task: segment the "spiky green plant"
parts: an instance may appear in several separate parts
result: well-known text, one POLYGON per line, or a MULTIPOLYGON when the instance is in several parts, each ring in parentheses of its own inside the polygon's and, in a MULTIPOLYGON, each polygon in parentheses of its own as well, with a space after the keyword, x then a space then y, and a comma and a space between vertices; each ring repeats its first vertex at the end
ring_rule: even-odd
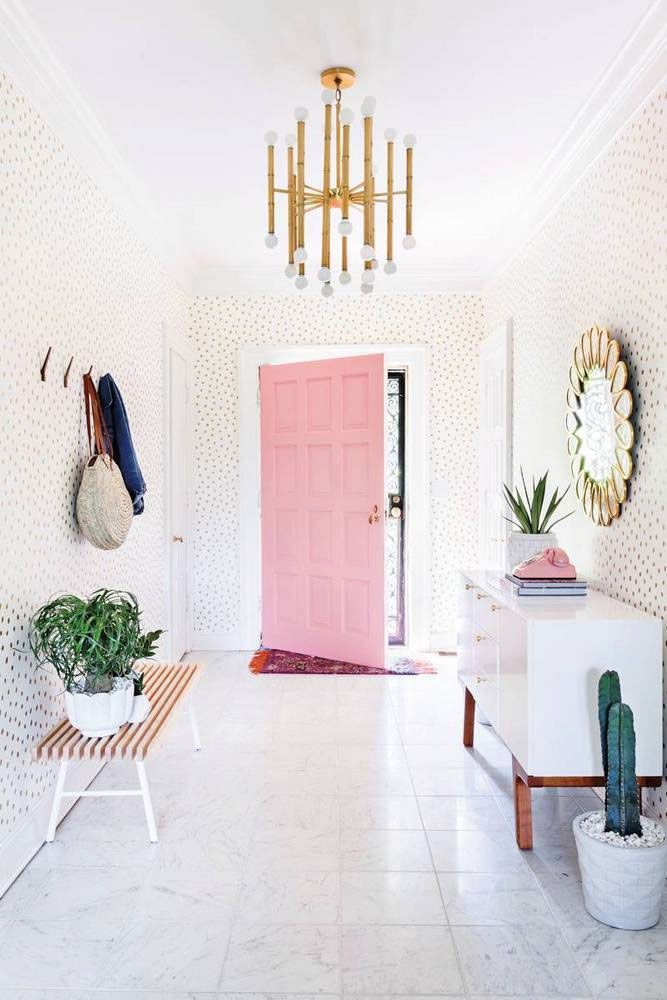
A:
POLYGON ((142 633, 140 627, 140 610, 135 596, 130 593, 101 589, 86 599, 73 595, 65 595, 54 598, 37 611, 30 621, 29 638, 30 647, 39 667, 51 664, 67 691, 81 689, 91 693, 111 690, 114 678, 128 676, 137 660, 149 658, 155 654, 157 642, 163 630, 142 633))
POLYGON ((536 482, 534 476, 532 482, 532 492, 529 493, 522 468, 520 469, 523 488, 523 496, 518 486, 514 494, 507 485, 503 484, 505 499, 513 516, 504 518, 522 533, 533 534, 545 534, 551 530, 559 523, 571 515, 574 511, 569 512, 556 520, 554 518, 561 503, 569 491, 570 485, 559 495, 558 488, 555 489, 550 499, 546 505, 548 471, 536 482))
POLYGON ((608 670, 601 675, 598 685, 598 713, 602 758, 605 780, 608 773, 608 744, 607 739, 609 712, 611 705, 621 701, 621 691, 618 673, 613 670, 608 670))
POLYGON ((598 684, 598 711, 602 757, 605 779, 605 830, 615 832, 623 836, 642 835, 639 805, 639 792, 635 769, 635 736, 633 714, 629 706, 622 702, 620 680, 617 672, 612 670, 603 672, 598 684))

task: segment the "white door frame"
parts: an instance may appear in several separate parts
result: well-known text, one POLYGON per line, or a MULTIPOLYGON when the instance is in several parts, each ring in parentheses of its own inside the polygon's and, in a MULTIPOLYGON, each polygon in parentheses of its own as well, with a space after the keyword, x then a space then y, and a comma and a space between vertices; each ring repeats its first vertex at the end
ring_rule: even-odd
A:
POLYGON ((428 408, 429 396, 427 348, 419 346, 372 345, 330 345, 242 347, 239 351, 240 538, 240 644, 243 649, 257 649, 261 632, 261 565, 259 367, 264 365, 383 353, 387 369, 406 369, 406 512, 406 621, 408 644, 411 648, 427 650, 430 646, 430 621, 431 611, 428 454, 428 408))
POLYGON ((187 443, 186 454, 183 459, 183 468, 186 478, 187 518, 187 553, 186 568, 188 601, 187 606, 186 644, 191 650, 193 635, 193 607, 192 592, 193 570, 194 523, 191 499, 194 429, 194 421, 191 405, 192 397, 192 374, 194 353, 187 339, 171 327, 169 323, 162 321, 163 343, 163 397, 164 525, 163 541, 164 549, 164 617, 168 624, 166 634, 163 638, 161 655, 172 658, 174 654, 172 649, 171 578, 170 566, 172 541, 171 478, 172 474, 169 437, 171 411, 170 350, 175 349, 186 360, 186 385, 188 404, 188 426, 186 434, 187 443))
MULTIPOLYGON (((513 322, 511 316, 493 330, 491 334, 480 343, 479 368, 480 390, 482 389, 482 368, 486 356, 500 350, 505 354, 505 398, 506 402, 505 413, 505 467, 503 471, 504 481, 511 489, 513 484, 513 322)), ((484 556, 486 541, 484 534, 486 527, 484 513, 484 484, 483 473, 485 441, 483 440, 484 426, 483 414, 484 400, 480 398, 480 425, 479 458, 480 483, 479 496, 479 549, 480 565, 484 564, 484 556)), ((504 532, 504 546, 505 552, 507 547, 508 525, 505 521, 504 532)))

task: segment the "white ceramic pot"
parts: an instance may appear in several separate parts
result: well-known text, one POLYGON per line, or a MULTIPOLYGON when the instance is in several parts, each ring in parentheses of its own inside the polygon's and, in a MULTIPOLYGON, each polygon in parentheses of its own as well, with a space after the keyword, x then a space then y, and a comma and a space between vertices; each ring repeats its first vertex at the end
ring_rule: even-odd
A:
POLYGON ((507 571, 512 572, 518 564, 536 555, 545 549, 557 547, 556 535, 552 532, 541 534, 532 534, 513 531, 509 534, 507 545, 507 571))
POLYGON ((114 681, 114 689, 109 692, 90 694, 80 691, 64 693, 67 716, 71 724, 87 737, 97 737, 113 735, 129 720, 133 708, 134 690, 132 680, 128 678, 119 678, 114 681))
POLYGON ((584 813, 574 818, 573 827, 583 884, 584 899, 587 910, 595 919, 609 926, 630 930, 642 930, 653 926, 659 921, 667 864, 667 839, 661 844, 649 847, 620 847, 595 839, 581 829, 580 825, 591 813, 584 813))
POLYGON ((149 699, 146 695, 142 694, 140 695, 135 695, 133 699, 133 706, 132 713, 129 720, 130 724, 138 724, 144 721, 148 716, 151 708, 149 699))

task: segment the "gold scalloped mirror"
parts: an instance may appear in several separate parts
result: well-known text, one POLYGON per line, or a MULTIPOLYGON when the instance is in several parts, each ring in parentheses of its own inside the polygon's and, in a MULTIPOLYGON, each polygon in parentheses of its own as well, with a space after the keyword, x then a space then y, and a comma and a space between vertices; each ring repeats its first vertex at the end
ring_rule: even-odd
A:
POLYGON ((633 409, 632 394, 626 387, 628 376, 626 364, 622 361, 619 343, 610 337, 607 331, 596 326, 582 334, 575 349, 567 397, 568 411, 566 421, 571 469, 577 495, 585 511, 597 525, 607 526, 620 514, 621 506, 627 496, 627 484, 633 469, 631 451, 634 441, 634 431, 630 419, 633 409))

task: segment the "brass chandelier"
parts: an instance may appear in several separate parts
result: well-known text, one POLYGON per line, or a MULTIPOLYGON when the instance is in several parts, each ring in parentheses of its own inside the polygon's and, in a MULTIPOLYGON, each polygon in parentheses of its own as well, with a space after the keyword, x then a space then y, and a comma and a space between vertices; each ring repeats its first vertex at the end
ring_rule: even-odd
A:
POLYGON ((363 180, 350 187, 350 128, 355 115, 348 107, 341 108, 341 92, 355 84, 355 72, 349 68, 335 67, 322 72, 324 115, 324 136, 322 181, 321 188, 308 185, 305 180, 305 135, 308 112, 305 107, 297 107, 294 112, 298 131, 285 137, 287 177, 287 188, 275 187, 275 147, 279 136, 272 130, 265 133, 268 161, 268 232, 265 239, 266 246, 272 250, 278 243, 275 227, 275 194, 287 195, 288 233, 288 260, 284 273, 301 291, 307 286, 306 265, 308 258, 305 242, 305 215, 321 208, 322 214, 320 267, 317 276, 322 284, 322 294, 326 297, 333 295, 331 247, 332 210, 341 212, 337 230, 340 237, 340 283, 347 286, 352 279, 348 266, 348 242, 353 230, 349 208, 363 212, 363 243, 360 250, 362 266, 361 290, 365 293, 373 292, 375 274, 379 264, 376 251, 375 208, 377 204, 386 204, 386 256, 383 272, 391 276, 397 269, 394 254, 394 198, 405 196, 405 233, 402 243, 406 250, 414 249, 413 220, 413 152, 416 141, 415 135, 405 134, 403 141, 406 153, 405 189, 394 189, 394 144, 397 130, 385 129, 387 178, 385 191, 376 191, 373 157, 373 116, 376 104, 375 97, 365 97, 361 105, 364 149, 363 180), (332 171, 332 130, 334 135, 334 166, 332 171))

